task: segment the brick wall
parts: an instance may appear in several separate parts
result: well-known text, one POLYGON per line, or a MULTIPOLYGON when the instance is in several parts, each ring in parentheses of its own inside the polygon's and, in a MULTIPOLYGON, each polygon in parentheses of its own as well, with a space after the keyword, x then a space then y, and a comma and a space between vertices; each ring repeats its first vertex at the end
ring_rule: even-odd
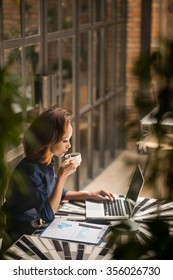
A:
POLYGON ((128 7, 127 28, 127 55, 126 76, 126 84, 127 88, 126 95, 126 103, 127 107, 129 107, 133 106, 133 92, 138 86, 138 82, 136 78, 132 74, 132 70, 134 62, 135 59, 139 56, 140 52, 140 43, 141 15, 141 0, 132 1, 134 0, 128 0, 128 7))

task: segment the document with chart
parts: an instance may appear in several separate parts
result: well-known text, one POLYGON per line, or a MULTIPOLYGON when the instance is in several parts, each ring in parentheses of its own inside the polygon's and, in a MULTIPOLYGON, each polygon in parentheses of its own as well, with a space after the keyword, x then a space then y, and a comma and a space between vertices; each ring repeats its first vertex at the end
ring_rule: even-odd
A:
POLYGON ((108 225, 97 224, 82 222, 68 221, 64 219, 55 218, 51 224, 40 234, 40 237, 50 238, 54 239, 70 241, 75 242, 85 243, 92 244, 99 244, 108 231, 109 227, 108 225))

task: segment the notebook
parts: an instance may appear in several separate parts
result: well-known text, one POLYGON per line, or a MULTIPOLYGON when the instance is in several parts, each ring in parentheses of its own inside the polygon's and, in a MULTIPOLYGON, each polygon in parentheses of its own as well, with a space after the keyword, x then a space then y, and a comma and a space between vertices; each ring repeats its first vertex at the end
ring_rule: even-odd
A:
POLYGON ((87 200, 86 203, 86 217, 87 219, 108 220, 118 220, 131 218, 138 198, 144 183, 144 178, 141 169, 139 165, 137 165, 132 175, 129 186, 126 196, 120 196, 117 198, 112 202, 108 200, 101 202, 91 201, 87 200))

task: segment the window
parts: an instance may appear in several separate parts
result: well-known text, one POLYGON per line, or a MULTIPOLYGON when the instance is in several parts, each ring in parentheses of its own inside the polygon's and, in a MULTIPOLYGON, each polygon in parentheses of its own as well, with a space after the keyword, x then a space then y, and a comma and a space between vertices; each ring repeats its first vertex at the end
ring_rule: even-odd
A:
POLYGON ((1 27, 0 50, 1 66, 12 56, 14 60, 11 70, 22 78, 21 94, 25 95, 29 100, 29 108, 31 112, 37 109, 44 110, 51 106, 60 106, 72 111, 74 131, 72 142, 73 151, 81 151, 83 161, 77 173, 68 180, 74 180, 74 188, 79 189, 100 172, 117 154, 119 150, 123 148, 122 143, 117 141, 117 138, 121 139, 123 120, 122 108, 124 103, 125 83, 126 6, 126 0, 78 0, 74 1, 68 0, 41 0, 37 1, 31 0, 16 1, 6 0, 2 2, 2 11, 3 23, 1 27))

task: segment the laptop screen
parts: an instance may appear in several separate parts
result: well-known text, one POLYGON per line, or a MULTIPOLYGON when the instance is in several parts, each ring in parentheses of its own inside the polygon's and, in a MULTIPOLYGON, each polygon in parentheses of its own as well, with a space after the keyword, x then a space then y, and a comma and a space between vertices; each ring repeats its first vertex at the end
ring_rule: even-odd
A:
POLYGON ((126 197, 126 199, 129 199, 135 202, 138 198, 140 192, 142 188, 144 182, 144 178, 143 177, 142 172, 139 165, 138 164, 132 176, 132 177, 128 191, 126 197))

